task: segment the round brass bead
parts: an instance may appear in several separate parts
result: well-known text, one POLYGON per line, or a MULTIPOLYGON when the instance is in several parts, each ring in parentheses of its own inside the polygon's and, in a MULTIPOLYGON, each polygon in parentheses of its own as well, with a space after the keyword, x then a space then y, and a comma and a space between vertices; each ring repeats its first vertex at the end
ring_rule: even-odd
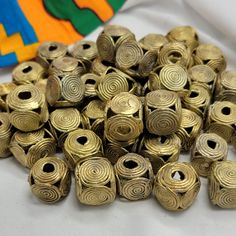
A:
POLYGON ((191 163, 192 165, 200 176, 207 177, 210 173, 210 169, 212 164, 216 161, 222 161, 226 159, 227 158, 228 150, 228 146, 226 141, 222 138, 216 134, 212 133, 203 133, 198 136, 194 145, 191 152, 191 163))
POLYGON ((226 101, 217 101, 212 104, 209 108, 208 116, 207 119, 206 128, 207 132, 211 132, 217 134, 226 140, 226 142, 230 142, 232 136, 234 132, 234 126, 236 123, 236 105, 230 102, 226 101))
POLYGON ((57 109, 50 113, 49 120, 49 124, 51 133, 53 134, 57 141, 59 147, 63 147, 64 142, 69 132, 73 131, 77 129, 82 126, 82 122, 81 120, 82 118, 80 112, 75 108, 60 108, 62 109, 57 109))
POLYGON ((75 169, 76 189, 76 194, 78 199, 82 204, 91 205, 102 205, 111 203, 115 200, 116 194, 116 184, 114 172, 113 168, 110 162, 106 158, 100 157, 92 157, 77 164, 75 169))
POLYGON ((45 129, 41 129, 37 131, 27 132, 21 132, 19 131, 15 132, 11 140, 10 145, 10 150, 18 162, 23 166, 28 168, 32 168, 33 165, 40 159, 54 154, 56 150, 56 141, 52 134, 47 130, 45 129))
POLYGON ((201 117, 194 112, 190 110, 186 109, 182 109, 182 118, 180 126, 181 127, 177 130, 176 135, 180 138, 181 142, 181 146, 183 151, 189 151, 189 150, 193 144, 198 135, 200 134, 203 124, 201 117))
POLYGON ((69 133, 66 139, 63 147, 63 151, 65 156, 65 159, 70 169, 71 169, 73 172, 75 167, 78 162, 85 159, 86 158, 94 156, 103 156, 103 148, 101 139, 96 135, 93 131, 84 129, 78 129, 69 133))
POLYGON ((7 95, 14 89, 18 86, 15 83, 11 82, 7 83, 0 83, 0 111, 7 111, 7 107, 6 100, 7 95))
POLYGON ((53 203, 57 202, 63 198, 67 196, 70 190, 71 181, 71 177, 70 172, 68 167, 64 161, 58 158, 54 157, 47 157, 37 161, 34 165, 30 171, 29 177, 28 179, 32 192, 37 198, 46 203, 53 203))
POLYGON ((101 77, 93 73, 87 73, 83 75, 82 74, 81 79, 85 85, 85 97, 93 97, 97 96, 97 93, 96 88, 100 82, 101 77))
POLYGON ((136 140, 143 131, 143 121, 142 106, 141 102, 137 96, 130 94, 126 92, 122 92, 115 96, 112 100, 107 103, 105 111, 106 116, 105 119, 105 135, 107 139, 111 142, 119 142, 123 147, 128 146, 136 140))
POLYGON ((194 61, 196 65, 207 65, 213 69, 216 73, 221 72, 226 69, 226 61, 222 51, 217 46, 210 44, 201 44, 194 50, 193 55, 194 61))
POLYGON ((48 68, 48 67, 54 59, 58 58, 63 57, 68 53, 67 48, 67 46, 61 43, 57 42, 43 42, 38 48, 37 56, 36 59, 43 67, 48 68))
POLYGON ((236 162, 234 161, 223 161, 219 162, 214 162, 211 167, 211 171, 208 180, 209 178, 209 197, 212 203, 213 204, 218 206, 222 208, 236 208, 236 162))
POLYGON ((109 68, 107 67, 112 67, 116 66, 112 63, 102 60, 100 60, 102 59, 98 57, 96 58, 92 61, 91 70, 91 72, 99 76, 103 75, 106 71, 109 68))
POLYGON ((179 129, 180 124, 182 115, 182 110, 180 98, 178 96, 175 92, 164 90, 158 90, 150 92, 146 95, 145 100, 145 113, 146 127, 149 132, 153 134, 160 135, 169 135, 175 132, 179 129))
POLYGON ((11 124, 18 129, 22 131, 27 132, 37 130, 41 128, 47 121, 49 117, 47 105, 44 94, 42 94, 38 88, 31 84, 26 85, 21 85, 17 87, 9 93, 7 97, 6 102, 8 106, 8 111, 10 119, 11 124))
POLYGON ((118 192, 120 196, 132 201, 144 199, 148 197, 152 193, 153 178, 153 174, 152 167, 150 161, 137 154, 133 153, 129 153, 121 157, 120 157, 114 167, 115 174, 117 181, 117 186, 118 192))
POLYGON ((146 135, 141 141, 138 152, 144 157, 149 159, 152 165, 153 170, 154 174, 156 174, 160 168, 164 165, 169 162, 174 162, 178 160, 179 158, 181 147, 181 142, 177 135, 173 134, 172 135, 166 136, 162 136, 146 135))
POLYGON ((169 163, 163 166, 158 172, 155 178, 154 185, 154 192, 157 199, 162 206, 166 209, 172 211, 179 211, 184 210, 190 207, 193 203, 196 198, 198 193, 200 189, 200 180, 196 172, 192 166, 188 163, 179 163, 175 162, 173 163, 169 163))
POLYGON ((4 158, 10 156, 10 152, 9 147, 10 142, 12 133, 11 130, 11 125, 9 120, 9 116, 8 114, 4 112, 0 112, 0 158, 4 158))

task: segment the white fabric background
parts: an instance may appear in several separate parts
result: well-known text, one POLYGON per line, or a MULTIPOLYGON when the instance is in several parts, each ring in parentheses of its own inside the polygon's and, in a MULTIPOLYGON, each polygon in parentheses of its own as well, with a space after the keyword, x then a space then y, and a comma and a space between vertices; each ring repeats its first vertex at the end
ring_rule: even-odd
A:
MULTIPOLYGON (((206 179, 202 179, 201 190, 196 201, 192 207, 186 211, 179 213, 168 212, 161 207, 154 198, 136 202, 128 202, 117 199, 114 203, 108 206, 96 207, 81 206, 75 197, 74 182, 72 186, 70 195, 64 200, 54 205, 46 205, 38 201, 31 193, 27 181, 27 170, 23 169, 13 158, 0 160, 0 235, 9 236, 19 235, 30 236, 47 235, 67 235, 99 235, 127 235, 131 236, 154 235, 168 236, 173 235, 197 235, 210 235, 235 234, 235 210, 223 210, 212 206, 208 200, 206 179)), ((236 45, 235 41, 236 33, 236 17, 235 10, 236 2, 232 0, 138 0, 127 0, 126 4, 118 14, 110 22, 114 24, 120 24, 128 27, 136 34, 138 39, 151 32, 164 34, 170 29, 179 25, 192 25, 197 29, 202 41, 216 44, 224 51, 230 68, 234 68, 236 60, 236 45)), ((0 81, 11 81, 10 72, 13 68, 9 68, 0 71, 0 81)), ((88 38, 94 41, 101 28, 92 33, 88 38)), ((236 160, 235 151, 230 150, 229 159, 236 160)), ((181 156, 181 160, 189 160, 189 156, 181 156)))

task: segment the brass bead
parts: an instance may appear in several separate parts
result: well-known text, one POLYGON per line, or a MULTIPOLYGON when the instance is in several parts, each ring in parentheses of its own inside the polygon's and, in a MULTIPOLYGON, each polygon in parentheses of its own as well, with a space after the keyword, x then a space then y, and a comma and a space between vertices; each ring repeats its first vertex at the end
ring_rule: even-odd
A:
POLYGON ((211 172, 208 179, 209 179, 209 197, 212 203, 213 204, 218 206, 222 208, 236 208, 236 162, 234 161, 223 161, 221 162, 217 162, 213 163, 211 168, 211 172))
POLYGON ((76 194, 78 199, 82 204, 91 205, 102 205, 111 203, 115 200, 116 194, 116 184, 114 172, 113 168, 110 162, 106 158, 100 157, 92 157, 81 162, 76 165, 75 171, 76 187, 76 194))
POLYGON ((8 106, 8 110, 11 124, 18 129, 22 131, 27 132, 39 129, 47 122, 49 116, 48 111, 47 105, 44 94, 42 94, 38 88, 31 84, 26 85, 21 85, 17 87, 9 93, 7 97, 6 102, 8 106))
POLYGON ((32 168, 33 165, 40 159, 54 154, 56 150, 56 141, 53 136, 48 130, 44 129, 41 129, 37 131, 27 132, 21 132, 19 131, 15 132, 11 140, 10 146, 10 150, 18 162, 23 166, 28 168, 32 168))
POLYGON ((146 159, 139 155, 134 153, 129 153, 121 157, 120 157, 114 167, 115 174, 117 181, 117 186, 118 192, 120 196, 132 201, 144 199, 148 197, 152 193, 153 177, 153 173, 152 169, 151 164, 148 159, 146 159))
POLYGON ((15 83, 11 82, 7 83, 0 83, 0 112, 1 110, 3 111, 7 111, 7 107, 6 100, 7 95, 14 89, 18 86, 15 83))
POLYGON ((102 59, 98 57, 96 58, 92 61, 91 70, 91 72, 95 74, 100 76, 104 74, 108 68, 108 67, 112 67, 116 66, 112 63, 107 62, 103 60, 100 60, 102 59))
POLYGON ((206 117, 210 104, 211 100, 211 96, 209 90, 204 86, 198 83, 193 83, 190 87, 190 93, 187 94, 182 98, 183 106, 195 112, 204 119, 206 117))
POLYGON ((56 139, 58 143, 58 146, 62 148, 65 140, 69 132, 73 131, 77 129, 82 126, 81 123, 81 115, 79 111, 75 108, 60 108, 62 109, 57 109, 52 112, 49 117, 49 122, 50 130, 56 139))
POLYGON ((169 162, 174 162, 178 160, 179 158, 181 147, 181 142, 177 135, 173 134, 172 135, 166 136, 161 136, 147 135, 143 138, 139 147, 139 153, 146 158, 148 158, 151 162, 154 174, 156 174, 160 168, 164 165, 169 162))
POLYGON ((46 94, 47 80, 48 79, 40 79, 42 80, 38 80, 35 84, 35 86, 39 89, 41 93, 45 95, 46 94))
POLYGON ((105 113, 106 113, 105 122, 105 135, 107 139, 111 142, 119 142, 123 147, 128 146, 136 140, 143 131, 143 122, 142 105, 140 101, 137 96, 130 94, 126 92, 122 92, 115 96, 112 100, 107 103, 105 113))
POLYGON ((214 92, 217 79, 217 75, 212 68, 207 65, 196 65, 188 69, 189 76, 192 82, 195 83, 199 83, 207 88, 208 88, 211 93, 211 96, 214 92))
POLYGON ((145 113, 146 127, 149 132, 153 134, 160 135, 169 135, 177 131, 179 128, 182 115, 182 110, 180 98, 178 96, 175 92, 164 90, 157 90, 151 92, 146 95, 145 100, 145 113))
POLYGON ((81 79, 85 85, 85 97, 93 97, 97 96, 97 93, 96 88, 100 82, 101 77, 93 73, 87 73, 83 75, 82 74, 81 79))
POLYGON ((103 156, 103 148, 101 139, 96 135, 93 131, 84 129, 77 129, 77 130, 70 132, 65 141, 64 145, 63 150, 65 157, 65 159, 70 169, 71 169, 73 172, 75 167, 78 162, 85 159, 86 158, 94 156, 103 156))
POLYGON ((212 133, 203 133, 198 136, 194 145, 191 152, 191 163, 192 165, 200 176, 207 177, 210 173, 210 168, 212 164, 216 161, 222 161, 226 159, 227 158, 228 150, 228 146, 226 141, 222 138, 216 134, 212 133))
POLYGON ((68 52, 67 50, 67 46, 61 43, 57 42, 43 42, 38 48, 37 56, 36 59, 43 67, 48 68, 48 67, 53 60, 60 57, 64 57, 68 52))
POLYGON ((226 101, 217 101, 212 104, 209 109, 207 120, 206 127, 207 132, 211 132, 217 134, 226 140, 226 142, 230 142, 232 136, 234 131, 234 126, 236 123, 236 105, 230 102, 226 101))
POLYGON ((196 198, 198 193, 200 189, 200 180, 196 172, 192 166, 188 163, 179 163, 175 162, 173 163, 169 163, 165 165, 160 169, 155 178, 154 185, 154 192, 157 199, 162 206, 166 209, 172 211, 179 211, 184 210, 190 207, 193 203, 196 198))
POLYGON ((134 34, 128 29, 126 27, 115 25, 108 25, 104 27, 104 29, 99 35, 96 42, 98 50, 99 55, 101 59, 110 62, 114 62, 117 49, 120 45, 129 40, 134 40, 135 38, 134 34))
POLYGON ((10 156, 10 152, 9 147, 10 142, 12 133, 11 130, 11 125, 10 123, 8 114, 4 112, 0 112, 0 158, 4 158, 10 156))
POLYGON ((217 46, 210 44, 201 44, 194 50, 193 55, 194 61, 196 65, 200 64, 207 65, 213 69, 216 73, 221 72, 226 69, 226 63, 225 58, 222 51, 217 46))
POLYGON ((201 117, 194 112, 190 110, 186 109, 182 109, 182 118, 180 126, 181 127, 177 130, 176 134, 180 139, 181 140, 181 144, 182 150, 187 151, 190 149, 198 135, 200 134, 203 124, 201 117))
POLYGON ((54 157, 47 157, 37 161, 34 165, 30 171, 29 177, 28 179, 32 192, 37 198, 46 203, 53 203, 57 202, 63 198, 67 196, 70 190, 71 180, 71 176, 68 167, 64 161, 58 158, 54 157))

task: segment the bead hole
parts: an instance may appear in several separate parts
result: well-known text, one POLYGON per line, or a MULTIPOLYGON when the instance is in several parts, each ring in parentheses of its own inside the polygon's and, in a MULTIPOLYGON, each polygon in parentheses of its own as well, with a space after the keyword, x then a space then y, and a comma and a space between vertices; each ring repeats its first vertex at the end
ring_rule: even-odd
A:
POLYGON ((124 166, 129 169, 133 169, 137 167, 138 165, 135 161, 131 160, 126 161, 124 162, 124 166))
POLYGON ((192 91, 189 96, 190 98, 194 98, 200 95, 196 92, 194 91, 192 91))
POLYGON ((222 109, 222 113, 225 115, 229 115, 231 112, 231 111, 230 107, 225 107, 222 109))
POLYGON ((103 60, 101 62, 104 66, 109 67, 109 66, 113 66, 113 64, 107 61, 103 60))
POLYGON ((90 48, 91 46, 88 44, 83 44, 83 49, 85 50, 90 48))
POLYGON ((49 51, 53 51, 57 49, 57 45, 50 45, 49 47, 49 51))
POLYGON ((31 71, 32 69, 32 67, 30 66, 25 67, 22 71, 23 73, 27 73, 31 71))
POLYGON ((176 171, 172 173, 172 178, 176 180, 180 181, 185 179, 185 176, 183 172, 179 171, 176 171))
POLYGON ((160 143, 163 144, 164 144, 167 139, 165 136, 161 136, 160 139, 160 143))
POLYGON ((116 43, 119 39, 121 37, 117 36, 112 36, 113 42, 116 43))
POLYGON ((170 54, 169 57, 169 58, 172 63, 176 63, 182 56, 179 52, 174 52, 170 54))
POLYGON ((81 144, 81 145, 85 145, 86 144, 88 140, 87 138, 88 137, 82 136, 78 138, 77 137, 77 142, 81 144))
POLYGON ((26 100, 31 98, 31 92, 27 91, 23 91, 25 92, 20 92, 18 95, 19 98, 23 100, 26 100))
POLYGON ((0 125, 1 127, 3 123, 1 122, 3 121, 0 121, 0 125))
POLYGON ((89 84, 94 85, 96 84, 96 81, 93 79, 87 79, 85 83, 85 84, 89 84))
POLYGON ((47 173, 50 173, 54 171, 55 169, 54 165, 50 163, 48 163, 43 166, 43 171, 47 173))
POLYGON ((126 135, 130 133, 131 132, 131 128, 126 126, 120 126, 119 128, 118 126, 117 132, 122 135, 126 135))
POLYGON ((216 147, 216 142, 211 140, 207 140, 207 144, 211 149, 215 149, 216 147))

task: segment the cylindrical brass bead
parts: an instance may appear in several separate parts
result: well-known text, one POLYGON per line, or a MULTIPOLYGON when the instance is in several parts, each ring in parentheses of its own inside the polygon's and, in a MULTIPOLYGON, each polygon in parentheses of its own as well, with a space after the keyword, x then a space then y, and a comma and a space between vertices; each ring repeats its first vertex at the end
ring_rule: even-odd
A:
POLYGON ((13 136, 9 147, 13 155, 20 164, 25 167, 30 168, 40 159, 54 154, 56 150, 56 141, 53 136, 48 130, 44 129, 41 129, 37 131, 27 132, 28 133, 24 132, 17 131, 13 136))
POLYGON ((179 129, 180 124, 182 115, 182 110, 180 98, 178 96, 175 92, 164 90, 158 90, 150 92, 146 95, 145 100, 145 113, 146 127, 149 132, 153 134, 160 135, 169 135, 175 132, 179 129))
POLYGON ((0 111, 7 111, 7 107, 6 100, 7 95, 14 89, 18 86, 15 83, 11 82, 7 83, 0 83, 0 111))
POLYGON ((236 208, 236 162, 234 161, 224 161, 220 162, 217 162, 213 163, 211 167, 211 171, 209 177, 209 197, 212 203, 222 208, 236 208))
POLYGON ((6 102, 8 106, 8 111, 10 119, 11 124, 18 129, 22 131, 27 132, 40 129, 47 121, 49 117, 47 105, 44 94, 42 94, 38 88, 31 84, 26 85, 21 85, 17 87, 9 93, 7 97, 6 102))
POLYGON ((172 211, 179 211, 184 210, 190 207, 193 203, 196 198, 198 193, 200 189, 200 180, 196 172, 192 166, 188 163, 179 163, 175 162, 173 163, 169 163, 165 165, 160 169, 155 178, 154 185, 154 192, 157 199, 162 206, 166 209, 172 211))
POLYGON ((91 205, 102 205, 111 203, 115 200, 116 194, 116 182, 113 168, 110 162, 106 158, 100 157, 92 157, 90 158, 78 163, 75 168, 76 190, 76 194, 78 199, 82 204, 91 205))
POLYGON ((100 82, 101 77, 93 73, 87 73, 83 75, 82 74, 81 79, 85 85, 85 97, 93 97, 97 96, 97 93, 96 88, 100 82))
POLYGON ((216 161, 222 161, 226 159, 227 158, 228 150, 228 146, 226 141, 222 138, 216 134, 212 133, 203 133, 198 136, 194 145, 191 152, 191 163, 192 165, 200 176, 207 177, 210 173, 210 169, 212 164, 216 161))
POLYGON ((153 174, 152 167, 150 161, 137 154, 133 153, 129 153, 119 158, 117 162, 114 167, 115 174, 117 181, 117 187, 119 195, 127 199, 132 201, 144 199, 150 195, 152 191, 153 179, 154 179, 153 174))
POLYGON ((207 132, 211 132, 217 134, 223 138, 229 143, 234 132, 234 126, 236 123, 236 105, 230 102, 226 101, 217 101, 210 106, 209 109, 207 120, 206 127, 207 132))
POLYGON ((147 135, 142 139, 138 152, 144 157, 149 159, 152 165, 153 170, 154 174, 156 174, 160 168, 164 165, 169 162, 174 162, 178 160, 179 158, 181 147, 181 142, 177 135, 173 134, 172 135, 166 136, 161 136, 147 135))
POLYGON ((177 131, 176 133, 179 138, 180 138, 182 150, 187 151, 190 149, 198 135, 200 134, 203 124, 201 117, 194 112, 190 110, 186 109, 182 109, 182 117, 180 127, 177 131))
POLYGON ((9 116, 8 113, 2 112, 0 112, 0 158, 4 158, 9 156, 10 154, 9 146, 11 138, 12 133, 11 130, 11 125, 9 120, 9 116))
POLYGON ((70 190, 71 181, 71 177, 70 172, 68 167, 64 161, 58 158, 54 157, 47 157, 37 161, 34 165, 30 171, 29 177, 28 179, 32 192, 37 198, 46 203, 53 203, 57 202, 63 198, 67 196, 70 190))
POLYGON ((70 132, 65 141, 64 145, 63 150, 65 157, 65 159, 68 164, 69 167, 73 172, 75 167, 78 162, 85 159, 86 158, 94 156, 103 156, 103 148, 101 139, 96 135, 93 131, 84 129, 77 129, 77 130, 70 132))

